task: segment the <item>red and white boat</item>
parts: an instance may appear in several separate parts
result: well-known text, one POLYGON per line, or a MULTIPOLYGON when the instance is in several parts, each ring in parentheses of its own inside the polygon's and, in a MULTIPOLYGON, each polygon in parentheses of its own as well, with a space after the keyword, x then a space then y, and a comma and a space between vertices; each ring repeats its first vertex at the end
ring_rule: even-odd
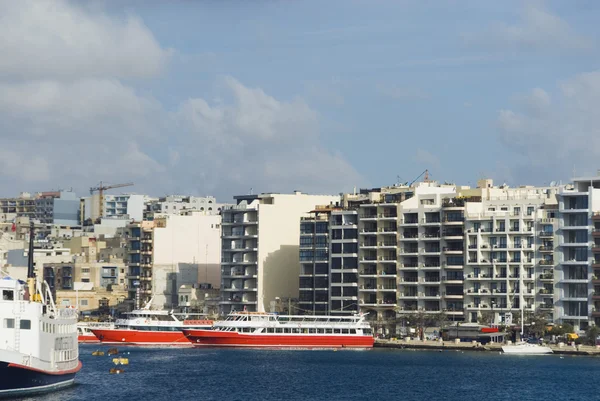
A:
POLYGON ((113 328, 91 328, 92 333, 96 336, 101 343, 108 344, 135 345, 162 346, 191 346, 192 344, 182 332, 183 328, 210 330, 213 324, 213 320, 201 319, 205 315, 193 314, 180 314, 162 310, 139 309, 128 313, 126 319, 117 319, 113 328))
POLYGON ((113 328, 115 323, 105 322, 77 322, 78 343, 99 343, 100 341, 94 334, 91 329, 100 329, 113 328))
POLYGON ((226 320, 214 322, 212 330, 195 329, 189 328, 183 331, 186 336, 195 346, 224 347, 318 348, 372 348, 374 343, 373 333, 369 324, 362 315, 338 317, 334 316, 286 316, 269 313, 251 312, 235 312, 228 315, 226 320))

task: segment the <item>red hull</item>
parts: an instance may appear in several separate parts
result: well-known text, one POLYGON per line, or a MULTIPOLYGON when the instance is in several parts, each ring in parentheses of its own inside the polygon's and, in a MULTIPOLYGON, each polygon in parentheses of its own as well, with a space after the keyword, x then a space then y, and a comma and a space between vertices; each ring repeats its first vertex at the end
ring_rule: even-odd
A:
POLYGON ((100 341, 96 336, 92 334, 87 334, 89 335, 78 335, 78 342, 81 343, 100 343, 100 341))
POLYGON ((194 346, 235 347, 258 347, 262 348, 266 347, 281 348, 287 347, 310 348, 372 348, 374 341, 373 337, 360 335, 287 335, 265 334, 249 334, 233 332, 226 332, 203 330, 183 330, 184 334, 190 339, 194 346))
POLYGON ((111 344, 134 345, 151 345, 174 346, 192 346, 191 342, 185 337, 181 331, 153 331, 131 330, 105 329, 92 329, 92 331, 100 341, 102 343, 111 344))

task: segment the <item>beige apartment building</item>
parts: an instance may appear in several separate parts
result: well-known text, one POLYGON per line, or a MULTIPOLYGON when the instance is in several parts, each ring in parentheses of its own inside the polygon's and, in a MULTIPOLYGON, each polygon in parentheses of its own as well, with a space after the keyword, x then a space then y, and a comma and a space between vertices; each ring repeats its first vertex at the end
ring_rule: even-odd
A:
POLYGON ((283 298, 298 298, 300 266, 299 255, 300 227, 300 218, 318 205, 340 204, 340 197, 327 195, 308 195, 297 191, 292 194, 279 194, 271 193, 256 195, 235 196, 236 205, 222 208, 222 250, 221 271, 222 277, 221 290, 220 313, 226 314, 234 310, 269 311, 271 303, 283 298))

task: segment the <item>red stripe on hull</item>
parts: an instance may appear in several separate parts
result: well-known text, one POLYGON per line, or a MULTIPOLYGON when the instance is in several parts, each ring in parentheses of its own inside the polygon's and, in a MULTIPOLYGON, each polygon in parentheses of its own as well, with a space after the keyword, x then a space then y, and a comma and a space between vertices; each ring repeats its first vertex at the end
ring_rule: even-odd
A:
POLYGON ((374 341, 373 337, 360 335, 285 335, 263 334, 248 334, 233 332, 225 332, 201 330, 184 330, 184 333, 195 346, 248 347, 290 347, 313 348, 372 348, 374 341))
POLYGON ((23 369, 50 375, 64 375, 76 373, 80 371, 82 367, 82 362, 78 361, 77 367, 70 369, 66 370, 54 371, 48 371, 27 366, 14 363, 9 363, 8 366, 10 368, 14 368, 23 369))
POLYGON ((81 343, 101 343, 95 335, 79 335, 78 338, 78 342, 81 343))
POLYGON ((99 329, 93 329, 92 331, 100 341, 101 343, 114 344, 145 345, 158 345, 181 346, 191 346, 191 342, 185 337, 181 331, 153 331, 131 330, 99 329))

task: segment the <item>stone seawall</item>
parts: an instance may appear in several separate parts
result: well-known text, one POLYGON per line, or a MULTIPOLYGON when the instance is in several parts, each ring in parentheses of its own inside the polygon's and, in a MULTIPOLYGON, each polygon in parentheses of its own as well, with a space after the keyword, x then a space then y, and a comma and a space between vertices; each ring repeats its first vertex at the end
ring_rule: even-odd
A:
MULTIPOLYGON (((452 350, 484 352, 501 352, 501 347, 505 344, 497 343, 489 343, 485 345, 475 342, 434 341, 424 340, 426 341, 414 340, 381 340, 377 339, 373 347, 380 348, 407 349, 418 350, 452 350)), ((549 345, 555 354, 564 355, 596 356, 600 356, 600 346, 595 347, 591 346, 558 344, 559 345, 549 345)))

